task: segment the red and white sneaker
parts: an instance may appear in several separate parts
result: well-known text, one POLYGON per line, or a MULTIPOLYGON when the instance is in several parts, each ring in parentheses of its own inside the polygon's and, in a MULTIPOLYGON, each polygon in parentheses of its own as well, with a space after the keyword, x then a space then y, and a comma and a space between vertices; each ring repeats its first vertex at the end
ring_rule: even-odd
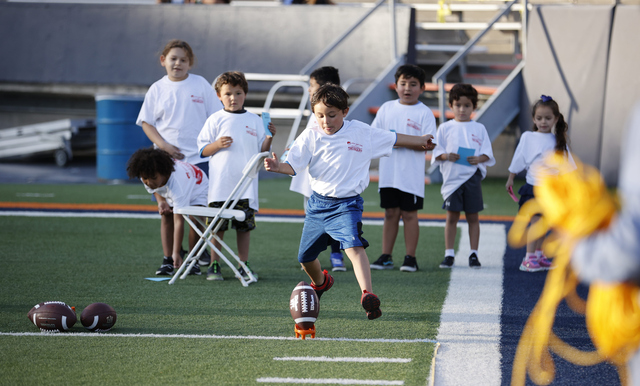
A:
POLYGON ((540 267, 544 270, 546 270, 553 269, 552 262, 546 258, 547 257, 543 254, 537 260, 540 267))
POLYGON ((364 290, 361 299, 361 305, 365 310, 367 314, 368 319, 372 320, 380 317, 382 313, 380 309, 380 301, 378 297, 374 294, 364 290))
POLYGON ((323 293, 331 288, 333 284, 334 280, 332 276, 328 274, 328 273, 327 269, 323 271, 324 277, 324 281, 322 285, 318 286, 312 283, 311 282, 311 286, 315 291, 318 297, 318 299, 320 299, 323 293))
POLYGON ((546 269, 541 267, 535 255, 532 255, 525 257, 522 262, 519 269, 522 271, 529 272, 536 272, 546 269))

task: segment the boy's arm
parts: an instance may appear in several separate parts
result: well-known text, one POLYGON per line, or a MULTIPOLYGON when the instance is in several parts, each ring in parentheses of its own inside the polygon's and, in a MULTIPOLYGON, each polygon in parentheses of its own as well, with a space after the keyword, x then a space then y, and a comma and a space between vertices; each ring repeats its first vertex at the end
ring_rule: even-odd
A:
POLYGON ((267 157, 264 161, 264 166, 267 171, 273 172, 290 175, 294 175, 296 174, 291 165, 285 162, 280 163, 274 152, 272 152, 272 158, 267 157))
POLYGON ((230 147, 233 142, 233 138, 228 136, 224 136, 211 143, 207 145, 202 149, 201 153, 201 157, 208 157, 213 155, 222 149, 230 147))
POLYGON ((490 160, 490 157, 484 154, 477 156, 471 156, 467 157, 467 161, 472 165, 475 165, 481 163, 486 162, 490 160))
POLYGON ((276 127, 270 121, 268 126, 269 130, 272 134, 272 136, 266 136, 266 138, 263 142, 261 148, 261 152, 269 151, 271 147, 273 136, 275 136, 276 132, 276 127))
POLYGON ((159 194, 158 193, 154 193, 155 198, 158 203, 158 210, 160 215, 164 215, 167 214, 172 213, 171 207, 167 203, 166 199, 159 194))
POLYGON ((164 139, 157 130, 155 126, 151 125, 146 122, 142 122, 142 126, 143 130, 149 139, 159 148, 166 151, 174 158, 180 160, 184 159, 185 155, 181 153, 179 148, 168 143, 164 139))
POLYGON ((435 143, 433 143, 433 135, 428 134, 421 136, 414 136, 402 134, 397 134, 396 138, 396 142, 394 146, 409 148, 410 149, 423 151, 426 150, 433 150, 435 147, 435 143))
POLYGON ((174 267, 178 268, 182 265, 183 261, 180 254, 182 247, 182 243, 184 235, 184 219, 182 215, 178 214, 174 214, 173 217, 174 234, 173 235, 173 247, 172 256, 174 263, 174 267))

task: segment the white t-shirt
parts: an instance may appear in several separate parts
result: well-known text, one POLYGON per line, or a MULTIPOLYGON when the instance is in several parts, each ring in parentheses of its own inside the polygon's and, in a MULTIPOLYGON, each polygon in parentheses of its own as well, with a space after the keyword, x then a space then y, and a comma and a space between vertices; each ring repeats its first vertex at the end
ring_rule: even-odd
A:
MULTIPOLYGON (((313 194, 310 183, 310 178, 308 168, 304 168, 302 171, 298 171, 296 175, 292 176, 292 180, 290 186, 290 190, 299 193, 308 198, 313 194)), ((314 114, 311 114, 307 123, 305 130, 311 128, 309 127, 318 126, 317 120, 314 114)))
POLYGON ((144 184, 146 190, 151 194, 156 193, 165 198, 170 206, 174 208, 180 208, 188 206, 198 205, 207 206, 207 201, 208 179, 205 173, 198 167, 181 161, 175 160, 175 169, 164 186, 153 190, 144 184))
MULTIPOLYGON (((232 137, 233 141, 230 147, 221 149, 209 158, 209 191, 208 202, 226 201, 242 177, 245 165, 255 154, 259 153, 266 136, 261 118, 255 114, 247 111, 237 113, 220 110, 208 118, 202 130, 197 138, 197 144, 200 154, 204 147, 224 136, 232 137)), ((256 211, 259 209, 258 200, 258 180, 254 179, 240 199, 249 199, 249 206, 256 211)))
POLYGON ((440 166, 440 170, 443 176, 443 183, 441 188, 441 192, 443 199, 447 198, 465 182, 475 174, 478 169, 480 169, 483 180, 486 176, 486 168, 495 164, 495 159, 493 155, 490 138, 484 126, 474 121, 462 122, 458 122, 454 120, 450 120, 440 125, 437 131, 435 140, 436 146, 432 155, 434 160, 443 153, 459 153, 459 147, 474 149, 474 156, 485 155, 489 157, 489 161, 474 165, 464 165, 449 161, 434 161, 440 166))
MULTIPOLYGON (((512 173, 516 174, 527 169, 526 182, 531 185, 536 186, 540 183, 540 178, 544 175, 554 175, 558 174, 558 170, 545 164, 544 158, 549 152, 553 152, 556 144, 555 134, 549 133, 542 133, 534 131, 528 131, 523 133, 521 137, 508 170, 512 173)), ((575 163, 570 152, 567 152, 569 161, 575 168, 575 163)))
MULTIPOLYGON (((390 157, 380 158, 379 171, 379 188, 394 188, 424 198, 425 164, 425 151, 418 151, 405 148, 394 148, 390 157)), ((431 110, 421 102, 414 105, 403 105, 397 100, 384 103, 379 110, 372 124, 373 127, 406 135, 419 136, 430 134, 435 137, 436 131, 435 118, 431 110)))
POLYGON ((389 156, 396 141, 396 134, 374 128, 362 122, 345 120, 341 129, 333 135, 327 135, 317 126, 305 129, 295 141, 288 154, 286 162, 290 164, 295 172, 300 171, 308 166, 312 190, 320 195, 339 198, 351 197, 361 194, 369 184, 369 167, 372 159, 389 156))
POLYGON ((166 76, 154 83, 149 89, 145 97, 141 110, 137 119, 136 124, 140 126, 145 122, 155 127, 164 140, 174 146, 178 147, 185 156, 184 162, 195 163, 203 162, 199 156, 196 140, 206 120, 210 115, 223 108, 222 104, 209 83, 201 76, 190 73, 185 80, 177 82, 172 81, 166 76))

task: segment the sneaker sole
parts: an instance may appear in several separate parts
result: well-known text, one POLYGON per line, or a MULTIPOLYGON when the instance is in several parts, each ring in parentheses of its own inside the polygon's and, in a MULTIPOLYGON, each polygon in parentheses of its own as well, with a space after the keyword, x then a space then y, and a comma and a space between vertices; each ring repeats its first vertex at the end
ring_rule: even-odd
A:
POLYGON ((371 269, 380 270, 391 270, 395 267, 391 266, 385 266, 375 265, 371 265, 370 267, 371 269))
POLYGON ((341 272, 345 272, 347 271, 346 267, 333 267, 332 270, 334 272, 340 271, 341 272))
POLYGON ((222 281, 225 279, 221 276, 212 275, 208 275, 206 279, 206 280, 211 281, 222 281))
POLYGON ((439 267, 440 268, 449 268, 449 269, 453 267, 453 265, 449 266, 449 265, 440 264, 439 267))
POLYGON ((475 266, 476 265, 471 266, 473 265, 468 266, 473 269, 480 269, 481 267, 481 265, 475 266))
POLYGON ((402 266, 400 269, 400 271, 409 272, 415 272, 419 269, 417 267, 407 266, 402 266))
POLYGON ((374 311, 380 307, 380 301, 378 297, 372 294, 368 294, 362 299, 361 303, 362 307, 368 312, 374 311))
POLYGON ((370 312, 367 312, 367 316, 369 320, 373 320, 378 318, 381 317, 382 313, 380 309, 379 308, 370 312))
POLYGON ((520 271, 527 272, 537 272, 545 270, 544 268, 529 268, 522 265, 519 268, 520 271))

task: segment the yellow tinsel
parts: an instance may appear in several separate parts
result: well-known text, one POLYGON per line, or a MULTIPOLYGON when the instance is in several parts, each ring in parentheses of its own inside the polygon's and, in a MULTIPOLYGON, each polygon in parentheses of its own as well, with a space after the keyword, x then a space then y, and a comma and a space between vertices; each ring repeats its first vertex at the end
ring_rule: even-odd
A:
POLYGON ((606 360, 617 366, 622 383, 627 384, 626 362, 640 345, 640 322, 639 287, 628 284, 611 284, 595 283, 591 284, 586 304, 575 292, 579 280, 570 265, 570 258, 576 242, 596 231, 607 228, 616 214, 617 208, 615 200, 608 192, 597 170, 579 163, 575 170, 560 153, 546 157, 545 162, 559 171, 559 175, 543 177, 540 185, 534 188, 535 198, 523 205, 514 222, 508 236, 509 243, 516 248, 526 245, 527 235, 536 239, 552 231, 542 247, 547 256, 554 256, 554 269, 549 271, 543 291, 526 324, 519 342, 514 361, 512 376, 512 385, 525 385, 527 372, 534 383, 546 386, 554 380, 555 372, 551 351, 572 363, 585 366, 593 365, 606 360), (597 351, 587 352, 579 350, 565 343, 552 332, 557 307, 563 298, 574 312, 586 314, 587 328, 597 351), (542 212, 542 219, 529 227, 532 216, 542 212))

